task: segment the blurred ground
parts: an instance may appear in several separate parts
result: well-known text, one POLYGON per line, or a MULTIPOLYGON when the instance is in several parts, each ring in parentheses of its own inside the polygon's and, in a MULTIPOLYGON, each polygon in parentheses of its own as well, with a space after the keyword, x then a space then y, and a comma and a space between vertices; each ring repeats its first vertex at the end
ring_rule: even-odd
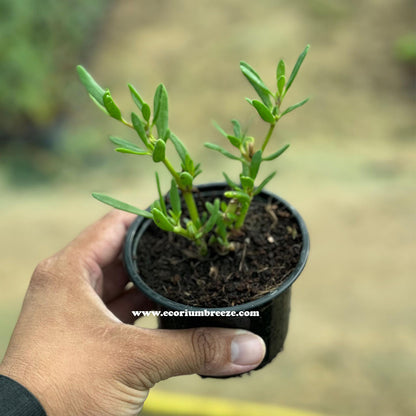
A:
MULTIPOLYGON (((130 81, 150 100, 157 84, 162 80, 169 90, 172 128, 202 160, 204 171, 200 181, 218 180, 225 162, 200 147, 204 141, 222 141, 209 123, 213 118, 225 126, 231 118, 247 119, 251 134, 263 134, 264 125, 256 122, 243 98, 253 93, 237 69, 240 58, 252 64, 269 84, 273 83, 275 65, 282 56, 291 67, 308 42, 312 47, 287 102, 292 104, 309 95, 312 101, 282 122, 275 140, 293 145, 279 162, 278 174, 269 187, 299 208, 311 233, 311 253, 307 268, 294 287, 290 331, 284 353, 265 369, 237 380, 203 380, 195 376, 175 378, 160 384, 156 389, 243 399, 296 407, 337 415, 413 415, 416 411, 414 394, 416 359, 416 309, 414 298, 416 200, 415 193, 416 163, 414 87, 408 73, 394 58, 395 39, 406 33, 414 16, 413 2, 379 0, 342 2, 326 0, 300 1, 207 1, 191 2, 186 0, 142 2, 117 0, 95 49, 86 65, 101 83, 110 87, 122 109, 131 108, 126 83, 130 81)), ((0 356, 4 353, 32 270, 38 261, 55 251, 107 210, 88 196, 91 191, 104 191, 145 207, 155 195, 149 188, 151 165, 123 155, 114 155, 104 136, 112 133, 122 135, 124 130, 95 110, 80 87, 77 108, 66 123, 59 160, 61 177, 47 185, 14 188, 3 174, 1 181, 0 245, 0 356), (87 155, 88 169, 78 162, 87 155), (106 163, 107 153, 113 158, 106 163)), ((45 160, 53 172, 55 161, 45 160)))

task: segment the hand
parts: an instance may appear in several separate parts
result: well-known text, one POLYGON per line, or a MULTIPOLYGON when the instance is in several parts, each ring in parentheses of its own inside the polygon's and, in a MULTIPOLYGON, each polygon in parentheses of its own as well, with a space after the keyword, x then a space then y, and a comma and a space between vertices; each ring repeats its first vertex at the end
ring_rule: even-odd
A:
POLYGON ((121 264, 120 253, 126 231, 135 216, 119 211, 112 211, 102 219, 82 232, 73 242, 53 256, 38 265, 32 277, 17 324, 4 359, 0 367, 0 373, 16 380, 30 390, 39 400, 49 416, 80 415, 121 416, 138 414, 150 389, 158 381, 177 375, 197 373, 203 375, 230 375, 248 371, 257 367, 262 360, 265 352, 264 344, 260 337, 245 331, 215 328, 201 328, 186 330, 144 329, 127 324, 135 321, 130 310, 144 310, 152 305, 135 288, 124 290, 128 279, 121 264))

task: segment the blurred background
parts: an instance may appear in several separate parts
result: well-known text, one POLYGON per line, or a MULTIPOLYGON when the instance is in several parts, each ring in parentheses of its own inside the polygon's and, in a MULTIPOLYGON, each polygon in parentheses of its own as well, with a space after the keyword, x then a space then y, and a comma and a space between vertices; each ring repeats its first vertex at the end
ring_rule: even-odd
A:
MULTIPOLYGON (((61 248, 83 228, 108 210, 89 196, 92 191, 102 191, 145 208, 155 198, 152 161, 114 153, 107 137, 112 134, 127 138, 135 136, 97 110, 77 80, 75 66, 81 62, 112 95, 127 115, 133 108, 126 82, 132 82, 149 102, 159 81, 165 83, 169 92, 171 129, 184 141, 205 170, 198 181, 220 181, 223 168, 237 175, 237 166, 201 147, 204 141, 225 144, 210 122, 215 119, 225 128, 233 117, 243 120, 251 135, 264 135, 265 129, 243 97, 254 97, 253 90, 239 72, 239 59, 249 62, 270 86, 274 85, 276 63, 283 57, 290 69, 307 43, 312 47, 285 102, 289 106, 310 95, 312 101, 283 120, 274 139, 277 147, 290 142, 291 148, 278 162, 278 173, 268 187, 298 207, 311 233, 311 254, 306 270, 294 286, 290 329, 285 351, 270 365, 259 372, 236 380, 202 380, 196 376, 176 377, 155 387, 159 390, 246 400, 299 408, 331 415, 415 415, 416 356, 415 257, 416 168, 415 117, 416 12, 413 0, 255 0, 198 0, 152 0, 100 0, 60 2, 49 0, 0 0, 0 358, 6 350, 33 269, 38 261, 61 248)), ((266 166, 261 173, 265 176, 272 166, 266 166)))

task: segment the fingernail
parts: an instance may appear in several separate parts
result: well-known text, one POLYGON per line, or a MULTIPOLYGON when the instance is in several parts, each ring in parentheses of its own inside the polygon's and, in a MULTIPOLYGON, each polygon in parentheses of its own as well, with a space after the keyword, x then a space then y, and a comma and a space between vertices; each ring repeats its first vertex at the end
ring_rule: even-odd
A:
POLYGON ((245 332, 237 335, 232 339, 231 346, 231 359, 232 363, 239 365, 252 365, 259 364, 262 360, 266 352, 266 348, 263 339, 260 337, 251 333, 243 331, 245 332))

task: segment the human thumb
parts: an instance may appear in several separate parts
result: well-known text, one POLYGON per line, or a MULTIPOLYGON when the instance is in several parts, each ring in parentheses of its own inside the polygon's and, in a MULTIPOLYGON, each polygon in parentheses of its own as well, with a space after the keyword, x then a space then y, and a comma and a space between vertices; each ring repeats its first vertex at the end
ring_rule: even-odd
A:
POLYGON ((182 330, 154 330, 132 327, 137 330, 139 344, 136 348, 137 354, 134 367, 140 374, 141 378, 149 381, 145 387, 150 387, 157 382, 173 376, 197 373, 201 375, 212 376, 228 376, 243 373, 256 368, 264 358, 266 348, 262 338, 248 331, 237 329, 211 328, 198 328, 182 330))

